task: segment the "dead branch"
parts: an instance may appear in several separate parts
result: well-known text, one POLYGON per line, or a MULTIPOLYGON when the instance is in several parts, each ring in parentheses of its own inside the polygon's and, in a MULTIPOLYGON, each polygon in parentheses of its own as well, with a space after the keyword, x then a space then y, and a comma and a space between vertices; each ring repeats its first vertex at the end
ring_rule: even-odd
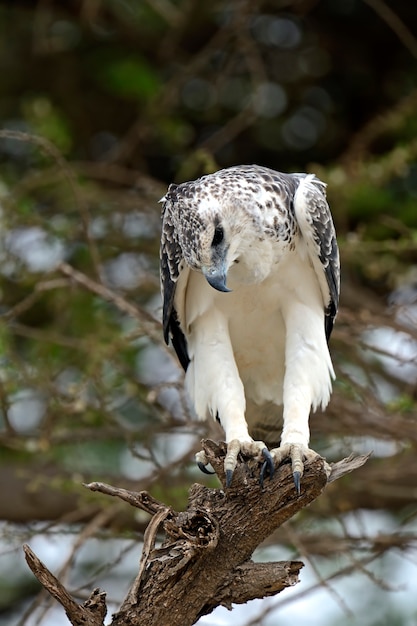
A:
POLYGON ((83 605, 78 605, 60 582, 45 566, 32 551, 28 545, 24 545, 23 548, 28 566, 42 585, 63 607, 71 623, 75 626, 102 626, 107 611, 105 600, 106 593, 95 589, 83 605))
MULTIPOLYGON (((177 512, 144 492, 133 492, 100 483, 86 485, 89 489, 120 498, 135 507, 143 509, 153 516, 145 534, 143 551, 138 574, 119 610, 113 617, 111 626, 149 626, 168 623, 172 626, 190 626, 220 605, 230 608, 233 603, 244 603, 252 599, 274 595, 298 582, 298 574, 303 565, 299 562, 253 563, 251 557, 256 547, 276 529, 319 496, 328 483, 363 465, 370 456, 350 457, 339 462, 332 467, 329 475, 327 463, 319 457, 306 465, 302 483, 302 493, 298 496, 295 491, 289 464, 280 467, 273 479, 266 481, 263 489, 259 484, 259 467, 252 461, 240 459, 230 489, 210 489, 195 483, 190 490, 187 511, 177 512), (161 529, 165 536, 162 544, 156 548, 156 536, 161 529)), ((105 613, 105 594, 95 590, 84 605, 77 604, 63 586, 25 545, 25 554, 29 566, 42 585, 62 604, 72 625, 103 626, 105 613)), ((223 463, 226 445, 205 440, 203 446, 209 460, 224 486, 223 463)))

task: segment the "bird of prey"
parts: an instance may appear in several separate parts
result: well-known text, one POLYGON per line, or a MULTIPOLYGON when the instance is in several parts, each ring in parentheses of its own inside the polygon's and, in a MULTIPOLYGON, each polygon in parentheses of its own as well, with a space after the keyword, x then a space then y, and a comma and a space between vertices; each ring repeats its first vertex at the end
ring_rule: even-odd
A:
MULTIPOLYGON (((199 418, 214 417, 224 429, 227 448, 225 460, 226 486, 230 485, 239 453, 262 461, 261 479, 288 457, 291 461, 295 486, 299 493, 304 460, 314 458, 317 454, 309 448, 309 413, 329 403, 334 375, 328 344, 338 306, 340 283, 339 255, 334 226, 325 193, 325 184, 312 174, 285 174, 257 165, 239 165, 177 185, 172 183, 163 199, 161 250, 161 281, 163 300, 163 326, 166 343, 170 340, 186 373, 185 384, 199 418), (282 419, 281 443, 269 450, 267 444, 282 419), (255 434, 264 426, 266 421, 264 441, 256 439, 255 434)), ((204 452, 199 452, 196 459, 203 472, 207 463, 204 452)))

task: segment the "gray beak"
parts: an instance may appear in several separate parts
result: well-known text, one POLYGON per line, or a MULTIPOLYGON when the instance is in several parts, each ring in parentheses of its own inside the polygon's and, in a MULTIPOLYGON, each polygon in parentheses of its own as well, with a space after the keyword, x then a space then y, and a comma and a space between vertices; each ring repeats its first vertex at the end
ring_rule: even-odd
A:
POLYGON ((207 269, 203 268, 202 270, 205 277, 208 283, 215 289, 221 292, 229 292, 231 291, 226 285, 227 276, 225 271, 223 269, 219 269, 215 267, 212 267, 207 269))

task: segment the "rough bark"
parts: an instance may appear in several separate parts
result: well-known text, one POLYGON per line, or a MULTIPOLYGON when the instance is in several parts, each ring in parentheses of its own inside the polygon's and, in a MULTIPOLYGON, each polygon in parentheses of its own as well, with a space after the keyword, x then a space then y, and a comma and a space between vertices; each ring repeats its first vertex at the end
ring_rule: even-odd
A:
MULTIPOLYGON (((105 505, 103 497, 98 497, 93 501, 88 493, 83 494, 79 476, 71 472, 65 472, 61 464, 52 462, 43 463, 38 454, 31 458, 12 460, 5 454, 5 461, 0 464, 0 492, 9 494, 7 498, 0 499, 0 520, 21 524, 30 523, 33 519, 58 521, 65 523, 89 523, 105 505)), ((337 483, 329 487, 320 499, 321 510, 328 515, 364 508, 376 510, 387 509, 395 512, 415 504, 415 486, 417 482, 417 456, 414 448, 410 446, 393 456, 373 459, 352 481, 345 481, 342 490, 337 483)), ((121 506, 107 525, 113 529, 133 530, 137 532, 144 532, 145 524, 135 516, 134 509, 121 506)), ((147 482, 141 483, 137 481, 118 477, 113 484, 130 489, 147 489, 147 482)), ((82 475, 84 482, 89 482, 95 478, 84 471, 82 475)), ((107 481, 115 478, 104 475, 102 480, 107 481)))
POLYGON ((106 594, 98 589, 94 590, 86 602, 82 605, 77 604, 57 578, 52 574, 27 545, 23 547, 26 560, 31 570, 39 581, 49 592, 64 608, 70 622, 75 626, 93 626, 102 625, 107 612, 105 600, 106 594))
MULTIPOLYGON (((146 510, 153 516, 145 533, 143 550, 138 574, 119 610, 113 617, 111 626, 151 626, 168 623, 172 626, 191 626, 203 615, 209 613, 220 604, 230 608, 232 603, 244 603, 251 599, 273 595, 298 582, 298 573, 303 566, 302 562, 254 563, 251 559, 254 549, 277 528, 320 495, 326 484, 363 465, 368 456, 344 459, 330 468, 321 457, 306 464, 300 496, 295 492, 289 464, 280 467, 272 480, 266 480, 263 489, 259 484, 259 466, 241 458, 229 489, 210 489, 196 483, 190 489, 188 506, 186 512, 178 512, 151 497, 147 492, 133 492, 101 483, 90 483, 87 488, 120 498, 133 506, 146 510), (156 536, 162 531, 166 535, 161 547, 155 547, 156 536)), ((102 626, 105 614, 104 594, 95 589, 85 605, 78 605, 59 582, 33 554, 29 548, 24 547, 29 566, 43 585, 63 606, 71 623, 75 625, 102 626)), ((225 447, 206 440, 203 445, 210 462, 224 485, 223 463, 225 447)))

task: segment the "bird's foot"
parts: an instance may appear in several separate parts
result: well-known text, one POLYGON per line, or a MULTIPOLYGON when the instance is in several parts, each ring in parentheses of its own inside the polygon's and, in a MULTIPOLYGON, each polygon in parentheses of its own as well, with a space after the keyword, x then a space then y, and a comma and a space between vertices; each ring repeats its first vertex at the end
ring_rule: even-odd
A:
MULTIPOLYGON (((282 463, 285 459, 289 458, 291 460, 293 477, 295 487, 298 495, 301 491, 301 480, 304 470, 304 460, 312 461, 319 456, 316 452, 310 449, 306 445, 295 443, 287 443, 270 451, 271 456, 276 466, 282 463)), ((263 482, 263 478, 268 472, 268 467, 265 462, 261 471, 261 483, 263 482)))
POLYGON ((196 452, 195 458, 198 466, 201 471, 206 474, 211 475, 216 473, 207 469, 207 465, 209 465, 209 461, 206 454, 204 450, 202 450, 197 453, 196 452))
MULTIPOLYGON (((263 471, 272 477, 274 472, 274 461, 266 445, 261 441, 241 441, 237 439, 233 439, 227 445, 227 449, 224 463, 224 467, 226 479, 225 484, 227 489, 232 481, 234 471, 236 467, 239 454, 246 456, 251 457, 259 462, 263 462, 263 471)), ((196 459, 198 466, 203 473, 210 474, 216 473, 206 469, 209 463, 205 451, 201 451, 196 454, 196 459)))
POLYGON ((260 462, 263 462, 263 467, 267 466, 267 470, 272 478, 274 471, 274 463, 271 455, 265 444, 261 441, 241 441, 237 439, 232 439, 227 445, 227 451, 224 463, 226 478, 226 487, 230 486, 235 468, 236 468, 238 455, 240 454, 251 457, 260 462))

